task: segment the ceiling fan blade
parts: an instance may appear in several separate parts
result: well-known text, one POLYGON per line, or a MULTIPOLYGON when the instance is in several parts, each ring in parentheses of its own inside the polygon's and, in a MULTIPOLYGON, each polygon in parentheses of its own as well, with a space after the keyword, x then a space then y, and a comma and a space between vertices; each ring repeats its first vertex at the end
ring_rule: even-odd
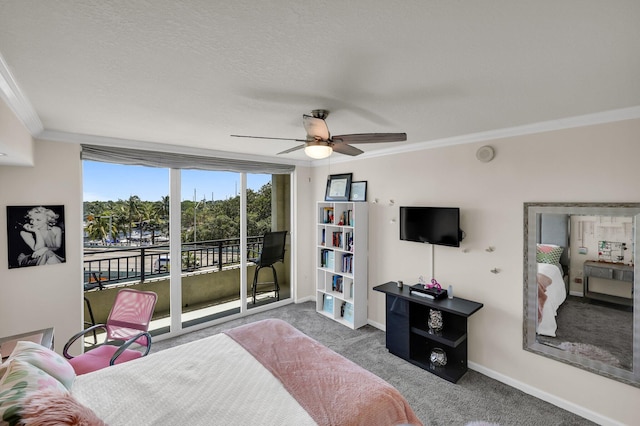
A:
POLYGON ((330 136, 329 132, 328 127, 324 119, 318 118, 304 114, 303 117, 303 124, 308 136, 311 140, 315 139, 324 141, 328 140, 330 136))
POLYGON ((258 136, 240 135, 230 135, 231 137, 250 138, 260 139, 279 140, 293 141, 300 142, 306 142, 306 140, 300 139, 287 138, 267 137, 258 136))
POLYGON ((299 150, 305 147, 305 144, 303 144, 286 150, 281 152, 277 153, 277 155, 284 154, 285 154, 299 150))
POLYGON ((343 143, 339 143, 337 144, 333 144, 332 149, 333 147, 333 151, 343 154, 352 156, 356 156, 361 154, 364 152, 363 151, 359 149, 343 143))
POLYGON ((335 136, 331 139, 335 143, 347 143, 351 144, 356 143, 370 143, 393 142, 406 141, 407 137, 406 133, 367 133, 365 134, 348 134, 335 136))

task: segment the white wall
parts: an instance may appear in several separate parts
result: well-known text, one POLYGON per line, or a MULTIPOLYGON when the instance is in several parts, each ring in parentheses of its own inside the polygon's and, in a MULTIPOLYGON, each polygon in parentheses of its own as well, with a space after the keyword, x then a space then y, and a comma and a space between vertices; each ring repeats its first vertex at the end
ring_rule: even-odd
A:
POLYGON ((7 156, 0 156, 0 166, 5 165, 33 165, 33 140, 31 136, 19 119, 14 114, 4 101, 0 100, 0 151, 7 156))
MULTIPOLYGON (((461 207, 461 226, 467 235, 460 248, 435 247, 435 277, 444 285, 453 285, 455 295, 483 303, 484 307, 469 319, 469 361, 539 391, 626 424, 636 424, 640 415, 640 389, 626 385, 522 350, 523 300, 523 203, 540 201, 591 202, 640 202, 640 170, 637 166, 640 155, 640 120, 620 122, 496 140, 483 143, 456 146, 334 164, 314 168, 315 198, 323 200, 327 175, 352 172, 354 180, 368 180, 368 201, 378 198, 378 203, 370 205, 369 232, 369 319, 371 323, 385 324, 385 297, 371 288, 384 282, 401 279, 406 283, 415 283, 420 275, 431 277, 431 245, 399 241, 398 213, 400 205, 447 206, 461 207), (475 157, 476 150, 487 143, 496 149, 495 160, 482 164, 475 157), (485 250, 490 246, 496 248, 492 253, 485 250), (498 274, 490 273, 493 268, 501 270, 498 274)), ((308 244, 307 256, 313 256, 312 244, 308 244)))
POLYGON ((55 327, 55 349, 61 351, 64 344, 71 336, 81 329, 83 301, 82 297, 81 250, 81 220, 82 210, 80 146, 70 144, 35 141, 34 167, 0 166, 0 336, 12 335, 49 327, 55 327), (6 206, 24 206, 29 205, 65 205, 66 263, 8 269, 7 256, 7 225, 6 206))

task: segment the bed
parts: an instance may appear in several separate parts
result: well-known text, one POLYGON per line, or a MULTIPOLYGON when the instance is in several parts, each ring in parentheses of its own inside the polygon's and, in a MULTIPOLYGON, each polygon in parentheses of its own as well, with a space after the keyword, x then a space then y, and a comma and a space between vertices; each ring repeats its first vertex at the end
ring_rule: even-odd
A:
MULTIPOLYGON (((312 425, 379 425, 422 424, 401 394, 387 382, 315 341, 282 320, 268 319, 244 325, 210 337, 161 351, 140 359, 76 377, 71 385, 69 397, 110 426, 127 425, 173 425, 178 424, 201 425, 219 424, 312 425)), ((26 401, 25 408, 34 403, 26 401)))
POLYGON ((568 249, 569 245, 569 216, 565 214, 546 214, 541 214, 538 221, 536 253, 537 269, 538 303, 538 319, 536 332, 540 335, 555 337, 557 329, 556 316, 561 305, 566 299, 569 287, 568 275, 569 265, 568 249))
POLYGON ((566 299, 567 295, 565 285, 565 281, 562 275, 561 270, 556 264, 544 263, 537 263, 538 273, 537 272, 538 293, 538 316, 537 333, 540 335, 555 337, 557 328, 556 318, 559 307, 566 299))

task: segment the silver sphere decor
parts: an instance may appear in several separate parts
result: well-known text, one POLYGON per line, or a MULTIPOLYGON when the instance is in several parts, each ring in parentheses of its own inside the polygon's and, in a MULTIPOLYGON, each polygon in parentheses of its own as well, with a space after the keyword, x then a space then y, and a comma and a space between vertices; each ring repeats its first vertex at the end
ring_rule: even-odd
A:
POLYGON ((443 349, 439 348, 433 348, 433 349, 430 354, 430 360, 431 366, 432 368, 437 367, 442 367, 446 365, 447 363, 447 358, 446 353, 443 349))

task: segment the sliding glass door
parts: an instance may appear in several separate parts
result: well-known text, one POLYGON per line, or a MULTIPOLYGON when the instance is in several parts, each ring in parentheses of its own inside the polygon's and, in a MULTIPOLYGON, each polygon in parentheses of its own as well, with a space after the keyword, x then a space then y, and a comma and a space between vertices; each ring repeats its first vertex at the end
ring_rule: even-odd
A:
MULTIPOLYGON (((290 175, 276 175, 248 174, 247 179, 248 184, 247 195, 247 244, 248 256, 247 270, 248 294, 247 307, 252 308, 290 298, 292 294, 291 285, 290 226, 291 222, 290 203, 290 175), (282 258, 278 255, 281 251, 279 244, 265 244, 264 235, 271 232, 286 232, 282 258), (267 182, 258 190, 252 189, 259 186, 263 181, 267 182), (253 286, 256 282, 256 290, 254 298, 253 286)), ((278 243, 280 239, 275 237, 274 242, 278 243)))
MULTIPOLYGON (((85 270, 84 292, 87 303, 84 319, 99 322, 105 320, 116 292, 124 287, 155 291, 159 296, 152 326, 153 334, 176 333, 183 329, 231 315, 243 314, 247 309, 277 301, 274 291, 259 294, 259 303, 253 304, 251 289, 256 258, 262 251, 264 234, 271 231, 290 231, 291 215, 290 174, 252 174, 229 172, 158 168, 84 161, 85 245, 83 259, 85 270)), ((286 258, 275 265, 280 288, 279 301, 291 298, 290 272, 291 268, 290 235, 286 235, 286 258)), ((260 281, 274 281, 271 273, 260 271, 260 281)))

